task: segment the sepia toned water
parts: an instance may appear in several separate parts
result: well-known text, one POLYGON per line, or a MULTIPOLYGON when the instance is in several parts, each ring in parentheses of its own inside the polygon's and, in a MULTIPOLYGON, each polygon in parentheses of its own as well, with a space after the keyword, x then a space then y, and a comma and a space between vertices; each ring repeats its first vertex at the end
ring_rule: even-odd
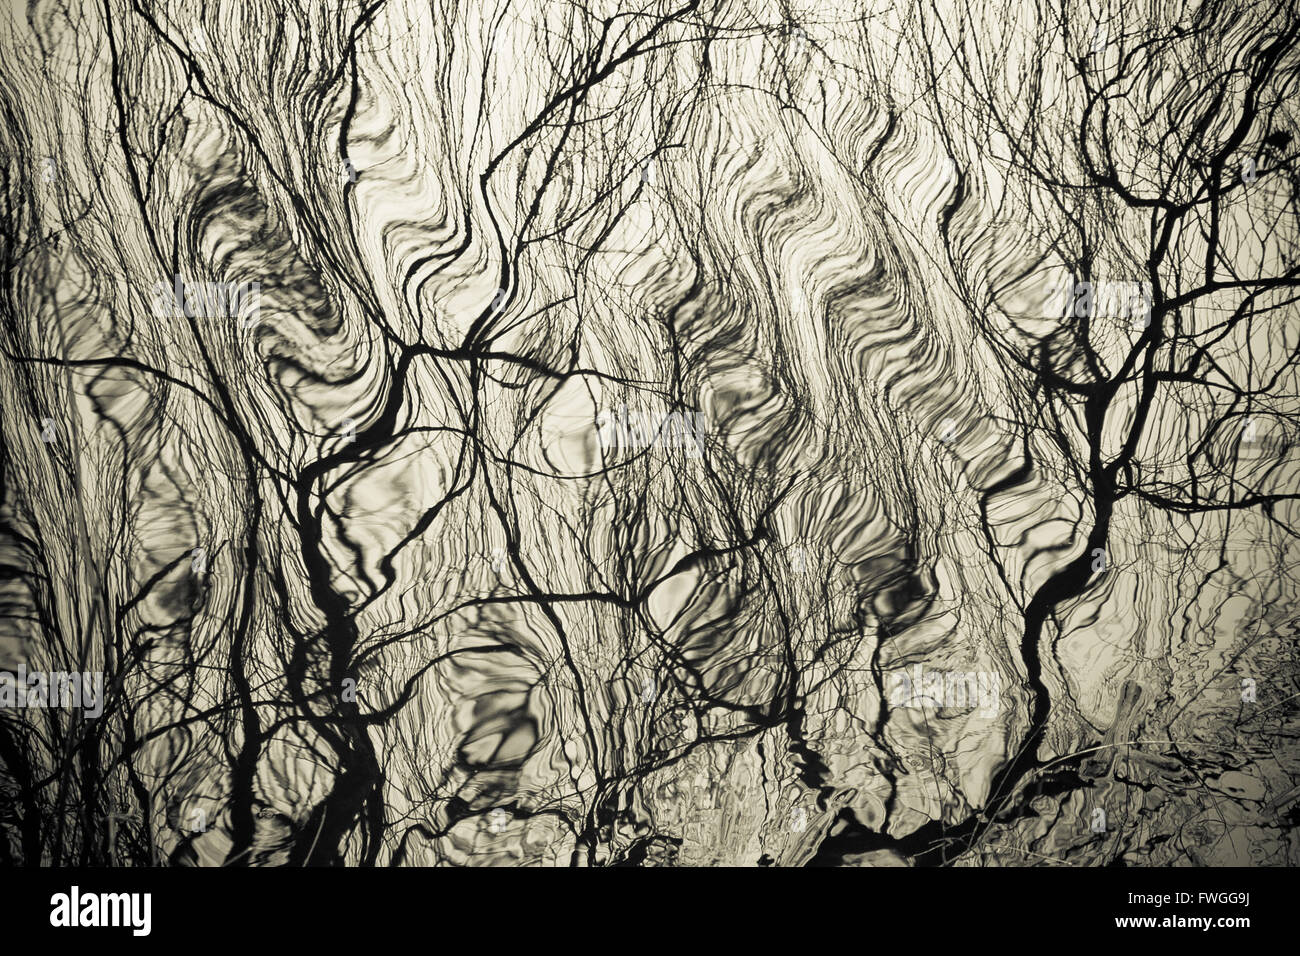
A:
POLYGON ((1298 516, 1300 407, 1294 86, 1300 18, 1292 8, 983 5, 509 4, 302 4, 61 5, 42 1, 0 13, 4 288, 0 300, 0 667, 102 673, 104 709, 0 706, 0 861, 129 865, 955 866, 1296 865, 1298 516))

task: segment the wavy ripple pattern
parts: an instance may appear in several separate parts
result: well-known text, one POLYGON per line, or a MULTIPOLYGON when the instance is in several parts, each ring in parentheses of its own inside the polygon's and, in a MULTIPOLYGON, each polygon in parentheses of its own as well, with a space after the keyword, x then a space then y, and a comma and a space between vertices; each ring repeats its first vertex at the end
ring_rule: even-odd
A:
POLYGON ((36 3, 0 15, 4 282, 0 339, 0 667, 104 674, 102 713, 0 698, 0 861, 142 865, 1296 865, 1298 515, 1300 430, 1295 87, 1300 16, 1218 3, 1047 7, 914 3, 879 11, 825 2, 759 10, 730 0, 618 4, 214 3, 36 3))

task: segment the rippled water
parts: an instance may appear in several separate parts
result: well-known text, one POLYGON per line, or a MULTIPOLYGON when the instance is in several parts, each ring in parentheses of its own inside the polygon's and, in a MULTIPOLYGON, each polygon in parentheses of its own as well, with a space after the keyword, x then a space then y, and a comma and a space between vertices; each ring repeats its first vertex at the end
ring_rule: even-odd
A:
POLYGON ((29 671, 102 672, 104 713, 0 699, 0 858, 12 863, 603 865, 1295 865, 1297 788, 1297 320, 1296 11, 1227 5, 903 6, 488 3, 73 5, 36 2, 0 16, 4 123, 0 664, 29 671))

